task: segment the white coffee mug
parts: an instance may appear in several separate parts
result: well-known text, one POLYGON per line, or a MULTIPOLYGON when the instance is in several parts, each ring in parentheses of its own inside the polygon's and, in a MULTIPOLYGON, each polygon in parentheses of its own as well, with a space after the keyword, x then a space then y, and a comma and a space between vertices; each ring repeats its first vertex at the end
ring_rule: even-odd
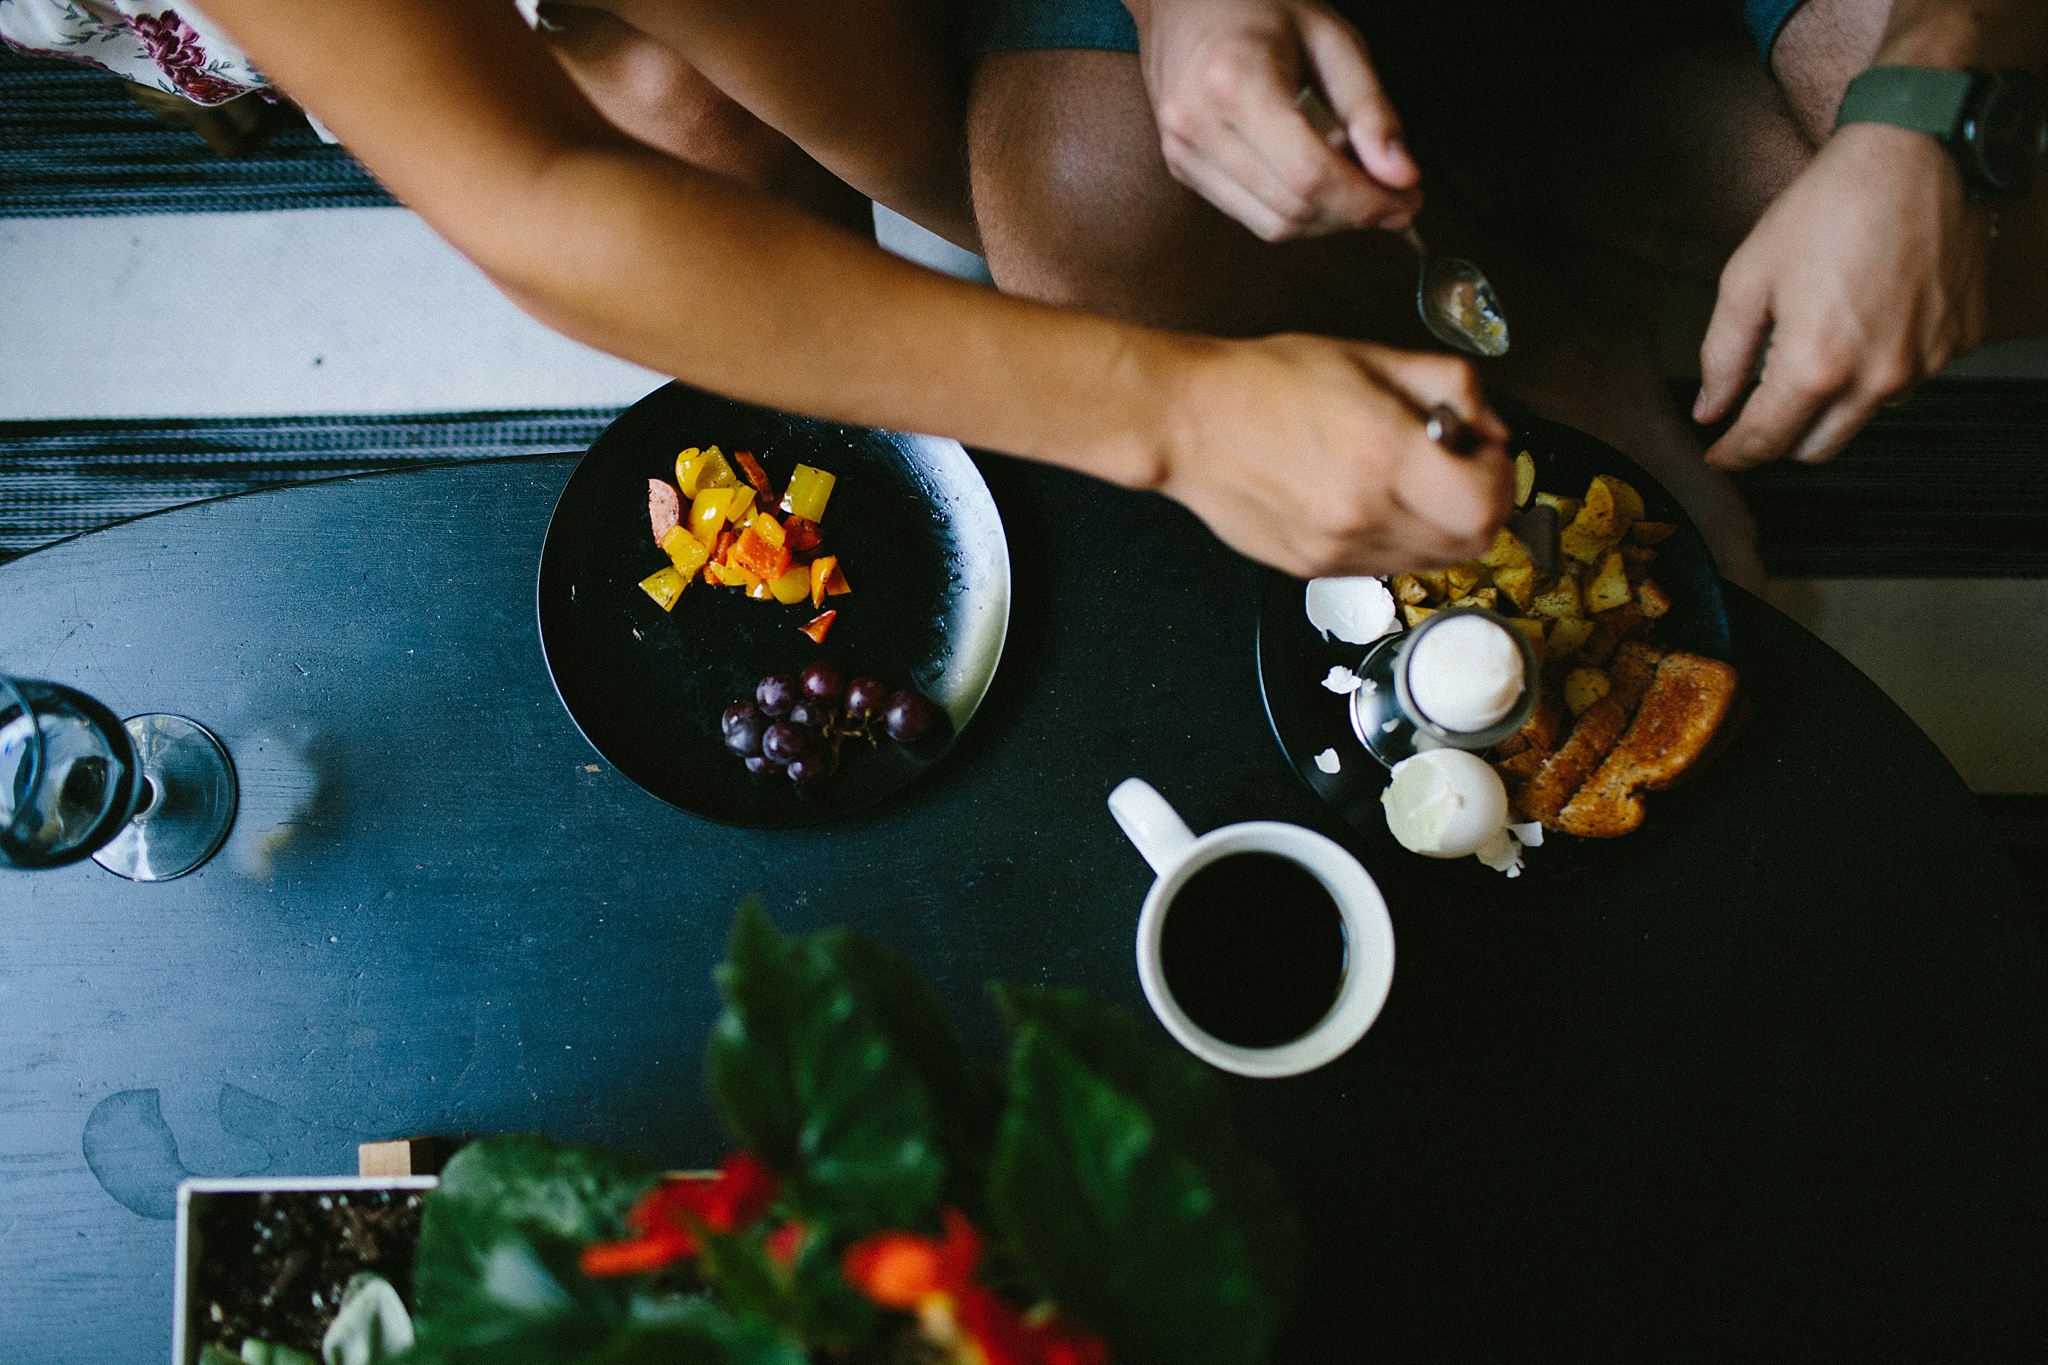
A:
POLYGON ((1139 918, 1136 951, 1141 985, 1154 1012, 1173 1037, 1197 1057, 1221 1069, 1249 1077, 1277 1078, 1306 1072, 1340 1057, 1364 1035, 1379 1014, 1390 988, 1394 963, 1394 935, 1383 897, 1371 876, 1349 852, 1328 838, 1298 825, 1267 821, 1227 825, 1197 838, 1165 799, 1150 784, 1134 777, 1121 783, 1107 799, 1112 815, 1156 873, 1139 918), (1161 957, 1162 930, 1172 900, 1197 871, 1225 856, 1258 851, 1287 858, 1314 875, 1332 897, 1342 917, 1346 959, 1341 987, 1328 1012, 1307 1034, 1276 1047, 1244 1047, 1215 1038, 1190 1020, 1167 987, 1161 957))

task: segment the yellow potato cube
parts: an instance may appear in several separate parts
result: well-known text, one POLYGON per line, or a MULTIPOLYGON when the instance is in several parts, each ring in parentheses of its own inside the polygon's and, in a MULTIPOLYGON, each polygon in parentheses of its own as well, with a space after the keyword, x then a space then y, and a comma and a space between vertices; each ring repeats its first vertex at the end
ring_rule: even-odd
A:
POLYGON ((1567 657, 1575 653, 1584 645, 1595 629, 1595 622, 1582 618, 1556 620, 1552 623, 1547 639, 1547 653, 1549 658, 1555 659, 1567 657))
POLYGON ((1599 475, 1593 482, 1604 487, 1615 508, 1617 524, 1623 529, 1642 519, 1645 513, 1644 503, 1639 493, 1635 488, 1619 478, 1609 475, 1599 475))
POLYGON ((1395 576, 1391 585, 1393 594, 1398 602, 1406 604, 1422 604, 1427 603, 1431 595, 1430 589, 1415 574, 1406 573, 1395 576))
POLYGON ((1535 614, 1559 620, 1579 619, 1586 615, 1577 580, 1567 576, 1560 576, 1552 587, 1534 596, 1531 609, 1535 614))
POLYGON ((1611 681, 1607 673, 1599 668, 1583 666, 1572 669, 1567 673, 1563 683, 1564 701, 1575 718, 1611 691, 1611 681))
POLYGON ((1498 605, 1498 590, 1491 586, 1476 589, 1466 596, 1454 599, 1449 605, 1456 606, 1470 606, 1483 608, 1487 610, 1495 610, 1498 605))
POLYGON ((1454 598, 1468 595, 1485 577, 1483 568, 1476 563, 1464 562, 1449 567, 1444 573, 1447 593, 1454 598))
POLYGON ((1439 601, 1447 597, 1450 592, 1446 572, 1439 570, 1419 570, 1412 575, 1428 589, 1429 598, 1434 601, 1439 601))
POLYGON ((1636 600, 1643 617, 1654 620, 1668 613, 1673 605, 1670 597, 1653 579, 1645 578, 1636 588, 1636 600))
POLYGON ((1406 624, 1412 628, 1419 625, 1425 620, 1438 612, 1440 608, 1411 604, 1403 604, 1401 610, 1406 624))
POLYGON ((1542 665, 1546 656, 1546 643, 1542 620, 1530 618, 1508 618, 1507 624, 1521 633, 1527 638, 1534 652, 1538 666, 1542 665))
POLYGON ((1519 566, 1499 569, 1494 573, 1494 584, 1501 594, 1507 597, 1517 609, 1526 614, 1531 611, 1534 598, 1537 572, 1532 563, 1519 566))
POLYGON ((1598 613, 1627 603, 1633 595, 1623 558, 1619 552, 1610 552, 1601 563, 1600 570, 1585 592, 1584 603, 1589 612, 1598 613))
POLYGON ((1479 562, 1494 570, 1529 565, 1534 561, 1526 545, 1505 526, 1497 530, 1493 544, 1479 562))
POLYGON ((1517 455, 1515 461, 1515 502, 1518 507, 1526 505, 1533 491, 1536 477, 1535 462, 1531 453, 1525 450, 1517 455))

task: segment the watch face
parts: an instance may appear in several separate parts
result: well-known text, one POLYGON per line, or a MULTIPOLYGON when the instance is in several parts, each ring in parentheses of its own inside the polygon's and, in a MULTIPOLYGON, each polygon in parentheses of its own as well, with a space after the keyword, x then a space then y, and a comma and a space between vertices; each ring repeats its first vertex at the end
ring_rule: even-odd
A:
POLYGON ((1963 122, 1962 139, 1987 190, 2002 195, 2022 194, 2048 154, 2048 99, 2040 82, 2023 72, 1999 72, 1982 84, 1982 95, 1963 122))

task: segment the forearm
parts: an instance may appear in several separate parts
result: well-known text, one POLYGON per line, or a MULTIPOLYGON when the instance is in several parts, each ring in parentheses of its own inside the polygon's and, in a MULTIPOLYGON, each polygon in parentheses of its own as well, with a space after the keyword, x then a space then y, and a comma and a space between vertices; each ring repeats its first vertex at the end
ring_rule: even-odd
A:
POLYGON ((1143 329, 1017 300, 918 268, 773 200, 661 158, 600 148, 567 152, 536 174, 512 223, 486 205, 436 225, 539 319, 591 345, 722 393, 837 420, 938 433, 1140 486, 1156 483, 1170 358, 1191 343, 1143 329))
POLYGON ((1162 373, 1200 343, 1013 300, 913 266, 780 202, 637 145, 605 124, 503 0, 357 0, 345 7, 304 0, 209 0, 209 9, 282 87, 324 121, 402 199, 535 315, 578 339, 657 370, 735 396, 829 418, 929 432, 1072 466, 1127 484, 1155 485, 1167 426, 1162 373))

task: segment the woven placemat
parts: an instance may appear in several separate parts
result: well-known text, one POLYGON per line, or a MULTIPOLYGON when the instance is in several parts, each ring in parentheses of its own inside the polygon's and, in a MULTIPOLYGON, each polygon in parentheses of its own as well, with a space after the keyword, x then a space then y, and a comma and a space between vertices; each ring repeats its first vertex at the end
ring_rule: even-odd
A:
POLYGON ((496 456, 582 451, 616 417, 619 408, 390 415, 0 422, 0 560, 110 522, 206 498, 334 476, 496 456))
POLYGON ((2036 379, 1952 379, 1930 382, 1905 406, 1881 412, 1836 461, 1825 465, 1772 464, 1739 476, 1738 481, 1759 522, 1762 555, 1772 576, 1796 578, 2048 578, 2048 381, 2036 379))
POLYGON ((271 128, 262 145, 247 156, 230 158, 214 153, 196 133, 162 123, 131 100, 119 79, 99 70, 52 59, 28 57, 0 47, 0 217, 48 217, 389 206, 397 202, 341 148, 322 142, 299 113, 283 107, 271 111, 271 128))

